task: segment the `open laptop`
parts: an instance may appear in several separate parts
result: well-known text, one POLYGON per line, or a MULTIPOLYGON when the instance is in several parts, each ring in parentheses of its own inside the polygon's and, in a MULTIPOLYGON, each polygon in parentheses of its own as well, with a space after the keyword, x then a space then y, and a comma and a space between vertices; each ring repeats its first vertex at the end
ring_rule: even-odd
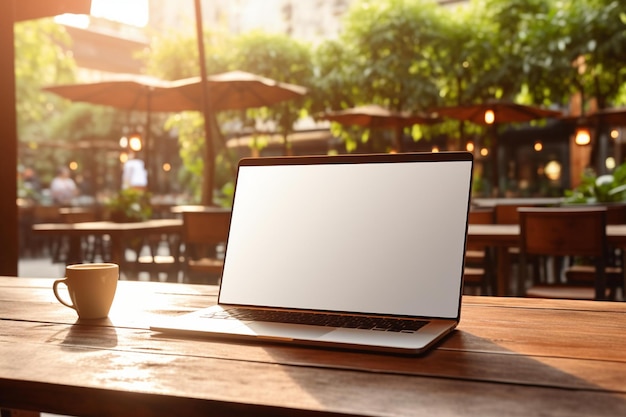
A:
POLYGON ((163 320, 150 326, 156 331, 267 341, 412 354, 422 353, 455 328, 460 318, 465 246, 473 167, 472 154, 464 152, 260 158, 242 159, 239 164, 229 233, 217 306, 163 320))

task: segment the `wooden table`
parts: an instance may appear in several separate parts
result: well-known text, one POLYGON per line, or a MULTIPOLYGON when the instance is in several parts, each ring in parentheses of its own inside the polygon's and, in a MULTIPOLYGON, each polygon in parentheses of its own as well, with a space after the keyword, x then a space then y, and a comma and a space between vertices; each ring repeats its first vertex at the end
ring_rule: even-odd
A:
POLYGON ((181 236, 183 228, 182 219, 152 219, 148 221, 123 223, 104 221, 73 223, 46 223, 36 224, 32 226, 34 233, 57 236, 67 236, 70 242, 67 263, 78 263, 83 262, 80 241, 82 237, 93 235, 110 235, 111 249, 111 261, 120 264, 122 271, 126 265, 125 251, 132 239, 165 234, 172 236, 181 236))
POLYGON ((78 322, 74 311, 58 303, 52 294, 52 280, 0 277, 0 405, 7 408, 36 410, 67 415, 130 416, 417 416, 626 416, 626 303, 464 296, 460 327, 425 357, 410 357, 265 344, 248 344, 211 340, 168 337, 147 330, 149 321, 158 315, 173 316, 215 303, 218 287, 154 282, 120 281, 109 319, 78 322))
MULTIPOLYGON (((519 245, 520 233, 520 229, 519 225, 504 224, 470 224, 468 227, 468 242, 495 248, 497 252, 496 255, 497 295, 502 296, 509 295, 509 286, 510 266, 508 248, 519 245)), ((615 247, 622 248, 626 248, 626 225, 607 225, 607 239, 609 244, 615 247)), ((626 274, 625 276, 624 288, 626 289, 626 274)))

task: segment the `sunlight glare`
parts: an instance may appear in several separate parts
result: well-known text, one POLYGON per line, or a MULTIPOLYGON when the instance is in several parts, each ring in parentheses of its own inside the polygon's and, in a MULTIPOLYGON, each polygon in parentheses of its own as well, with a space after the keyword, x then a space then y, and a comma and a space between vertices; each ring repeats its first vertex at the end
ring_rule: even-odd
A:
POLYGON ((144 27, 148 24, 149 14, 148 0, 92 0, 91 15, 95 17, 99 17, 139 27, 144 27))
POLYGON ((71 14, 66 13, 66 14, 59 15, 54 17, 54 21, 59 24, 78 28, 82 29, 86 29, 89 25, 90 21, 89 16, 85 15, 71 14))

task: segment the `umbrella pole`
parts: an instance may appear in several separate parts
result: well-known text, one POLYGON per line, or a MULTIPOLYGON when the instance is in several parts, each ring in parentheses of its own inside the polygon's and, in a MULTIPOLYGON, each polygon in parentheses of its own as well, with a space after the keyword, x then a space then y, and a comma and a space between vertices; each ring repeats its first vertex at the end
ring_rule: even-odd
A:
POLYGON ((396 126, 394 129, 396 145, 397 149, 396 149, 398 153, 404 153, 403 136, 404 132, 404 128, 400 126, 396 126))
POLYGON ((204 121, 205 143, 204 178, 202 186, 202 204, 210 206, 213 205, 214 171, 215 159, 215 154, 212 137, 212 130, 213 120, 211 116, 208 88, 205 54, 203 36, 202 13, 200 0, 194 0, 195 9, 196 27, 201 77, 202 99, 202 104, 204 121))
POLYGON ((492 191, 493 197, 501 197, 502 195, 500 188, 499 180, 500 174, 500 164, 499 145, 497 128, 495 124, 490 126, 492 133, 492 137, 493 141, 492 148, 493 155, 492 159, 493 163, 492 176, 493 174, 492 185, 492 191))
POLYGON ((147 177, 147 191, 151 192, 154 191, 154 173, 152 168, 153 150, 150 131, 151 123, 151 91, 149 91, 147 101, 148 99, 148 105, 146 117, 146 130, 144 139, 145 153, 145 166, 147 177))

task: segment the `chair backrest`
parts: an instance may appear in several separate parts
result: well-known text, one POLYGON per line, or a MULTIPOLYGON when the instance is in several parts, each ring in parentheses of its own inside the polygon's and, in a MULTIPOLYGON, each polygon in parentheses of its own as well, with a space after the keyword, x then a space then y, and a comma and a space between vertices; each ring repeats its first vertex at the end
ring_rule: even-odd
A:
POLYGON ((527 205, 513 204, 498 204, 494 206, 494 222, 498 224, 519 224, 519 218, 518 209, 523 208, 534 207, 536 206, 525 204, 527 205))
POLYGON ((486 209, 474 209, 470 210, 468 220, 469 224, 492 224, 494 221, 494 212, 492 208, 488 208, 486 209))
POLYGON ((534 254, 564 256, 570 255, 579 256, 605 256, 607 247, 606 236, 606 209, 602 208, 519 208, 519 214, 521 238, 521 249, 528 254, 534 254))
POLYGON ((607 213, 607 224, 613 224, 611 225, 620 224, 626 224, 626 204, 620 203, 612 203, 606 205, 607 213))
POLYGON ((217 245, 226 242, 229 228, 231 213, 230 211, 184 211, 183 216, 184 239, 186 243, 193 244, 198 244, 217 245))
POLYGON ((607 213, 606 208, 596 207, 576 208, 556 207, 551 208, 522 208, 518 209, 520 225, 520 246, 521 254, 525 262, 526 255, 569 256, 579 256, 595 258, 596 267, 596 298, 604 298, 606 282, 604 271, 608 249, 606 235, 607 213))
POLYGON ((61 218, 60 209, 58 206, 50 206, 36 205, 34 208, 33 218, 34 216, 34 222, 37 223, 62 222, 61 218))

